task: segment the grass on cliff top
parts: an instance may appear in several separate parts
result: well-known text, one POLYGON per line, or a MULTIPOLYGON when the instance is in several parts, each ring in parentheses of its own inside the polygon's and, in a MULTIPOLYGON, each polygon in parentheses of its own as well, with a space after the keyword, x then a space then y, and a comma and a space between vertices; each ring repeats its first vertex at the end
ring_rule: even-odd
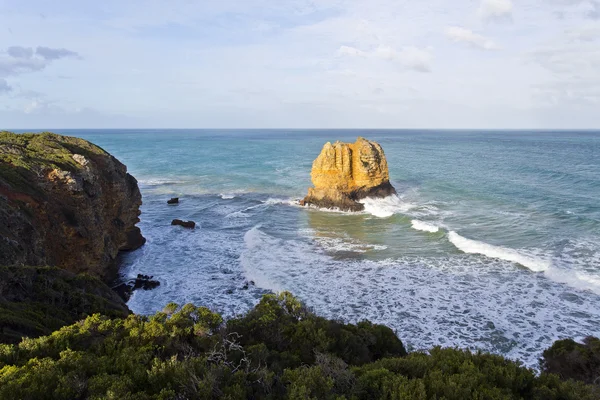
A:
POLYGON ((32 133, 17 134, 3 130, 0 134, 0 160, 15 166, 19 166, 29 169, 36 166, 55 166, 63 169, 72 171, 81 167, 73 158, 73 154, 80 154, 86 156, 107 154, 103 149, 85 140, 79 138, 60 135, 48 132, 38 134, 32 133))
POLYGON ((0 345, 0 399, 42 400, 47 399, 287 399, 302 400, 385 399, 390 400, 413 399, 461 400, 472 399, 597 400, 600 396, 597 387, 570 380, 561 380, 558 375, 543 373, 539 375, 515 362, 496 355, 453 349, 434 348, 427 352, 414 352, 407 354, 402 343, 389 328, 364 321, 354 325, 325 319, 311 313, 289 293, 265 295, 255 308, 243 316, 224 322, 221 316, 203 307, 170 305, 153 316, 130 315, 125 319, 112 319, 97 314, 39 339, 25 339, 17 345, 0 345))
POLYGON ((0 179, 15 189, 30 193, 31 180, 49 170, 57 168, 68 171, 76 171, 82 167, 73 158, 73 154, 80 154, 88 158, 95 155, 108 155, 103 149, 89 142, 79 138, 58 135, 53 133, 46 132, 38 134, 31 133, 17 134, 3 130, 0 134, 0 179))

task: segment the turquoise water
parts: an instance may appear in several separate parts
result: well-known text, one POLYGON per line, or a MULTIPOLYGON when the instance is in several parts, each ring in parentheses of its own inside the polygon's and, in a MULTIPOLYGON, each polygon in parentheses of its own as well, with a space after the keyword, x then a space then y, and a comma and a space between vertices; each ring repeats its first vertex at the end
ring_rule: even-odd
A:
POLYGON ((140 226, 148 242, 143 248, 124 257, 124 275, 151 274, 163 283, 156 291, 137 291, 128 304, 134 312, 153 313, 171 301, 205 305, 228 316, 241 313, 253 306, 264 292, 290 290, 322 316, 354 321, 366 319, 391 326, 411 348, 418 349, 436 345, 478 348, 518 358, 533 367, 544 348, 559 338, 600 334, 600 132, 494 132, 374 131, 264 131, 156 130, 124 131, 80 130, 59 132, 91 140, 122 160, 140 183, 144 201, 140 226), (306 194, 312 162, 326 141, 354 141, 358 135, 380 142, 385 151, 398 197, 366 202, 366 213, 351 214, 302 208, 294 203, 306 194), (193 232, 169 225, 173 218, 195 220, 199 225, 193 232), (180 196, 180 206, 166 206, 167 198, 180 196))

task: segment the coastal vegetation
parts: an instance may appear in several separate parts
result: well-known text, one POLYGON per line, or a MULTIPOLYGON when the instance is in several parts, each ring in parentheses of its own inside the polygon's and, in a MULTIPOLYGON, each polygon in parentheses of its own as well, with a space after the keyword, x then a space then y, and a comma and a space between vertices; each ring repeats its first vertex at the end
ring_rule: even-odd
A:
POLYGON ((100 313, 110 318, 127 317, 130 313, 127 307, 114 291, 97 278, 86 274, 77 275, 58 268, 43 267, 10 266, 12 267, 0 267, 0 343, 18 343, 22 337, 35 337, 49 334, 65 325, 69 325, 91 314, 100 313))
MULTIPOLYGON (((33 339, 24 338, 20 343, 0 345, 0 399, 6 399, 361 399, 578 399, 600 399, 599 387, 543 371, 540 375, 516 362, 499 356, 465 350, 434 348, 427 352, 407 352, 403 344, 390 328, 365 321, 354 325, 325 319, 315 315, 288 292, 265 295, 256 307, 245 315, 225 321, 217 314, 203 307, 170 304, 153 316, 130 315, 122 319, 95 314, 46 336, 33 339)), ((552 353, 564 355, 574 347, 563 343, 552 353)), ((598 357, 597 341, 589 350, 598 357)), ((553 361, 547 358, 545 366, 549 367, 553 361)))

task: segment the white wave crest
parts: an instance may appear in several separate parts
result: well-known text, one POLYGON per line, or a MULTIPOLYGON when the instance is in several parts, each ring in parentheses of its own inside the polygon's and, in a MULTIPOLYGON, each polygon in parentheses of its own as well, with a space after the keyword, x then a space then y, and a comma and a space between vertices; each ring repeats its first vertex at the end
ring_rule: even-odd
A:
POLYGON ((278 248, 281 246, 277 246, 276 239, 260 231, 260 225, 257 225, 245 233, 244 238, 245 248, 240 258, 240 264, 244 272, 246 279, 254 282, 257 287, 275 292, 280 292, 285 289, 272 279, 269 278, 269 273, 256 268, 258 259, 270 265, 277 262, 279 254, 271 249, 278 248))
POLYGON ((321 247, 330 252, 345 252, 366 253, 370 251, 377 251, 386 250, 388 247, 384 245, 380 245, 363 243, 359 241, 346 238, 334 237, 315 237, 314 239, 321 247))
POLYGON ((263 202, 266 205, 277 205, 281 204, 284 205, 299 206, 299 199, 288 198, 288 199, 269 198, 263 202))
POLYGON ((392 195, 384 198, 366 198, 359 201, 363 205, 366 212, 380 218, 387 218, 399 213, 404 213, 417 206, 416 205, 404 202, 396 195, 392 195))
POLYGON ((487 257, 500 259, 520 264, 535 272, 539 272, 547 270, 552 265, 549 260, 525 254, 513 249, 497 246, 482 242, 465 238, 451 230, 448 235, 449 241, 460 250, 469 254, 480 254, 487 257))
POLYGON ((158 178, 154 179, 150 178, 151 179, 142 179, 138 180, 138 183, 142 185, 151 186, 173 185, 183 184, 187 182, 187 181, 182 180, 168 179, 162 179, 158 178))
POLYGON ((566 284, 569 286, 579 290, 588 290, 600 296, 600 276, 595 276, 583 271, 564 270, 552 267, 545 271, 545 276, 554 281, 566 284))
POLYGON ((427 232, 431 233, 435 233, 439 231, 439 227, 429 223, 417 220, 411 220, 412 228, 418 230, 427 232))

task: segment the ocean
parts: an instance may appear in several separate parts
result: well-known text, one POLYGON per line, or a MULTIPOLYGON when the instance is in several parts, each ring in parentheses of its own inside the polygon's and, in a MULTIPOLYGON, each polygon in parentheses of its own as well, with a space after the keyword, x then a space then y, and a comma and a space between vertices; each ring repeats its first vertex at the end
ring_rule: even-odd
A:
POLYGON ((201 304, 230 317, 252 308, 265 293, 289 290, 320 316, 354 322, 366 319, 392 327, 410 350, 426 349, 436 345, 484 350, 522 361, 535 368, 542 351, 558 339, 600 335, 600 132, 317 130, 156 130, 57 130, 63 134, 84 138, 104 148, 128 166, 129 172, 138 179, 144 202, 139 226, 148 241, 142 249, 123 255, 123 275, 133 277, 140 273, 154 276, 162 285, 152 291, 136 291, 128 305, 135 313, 150 314, 160 310, 169 302, 201 304), (309 188, 311 165, 326 141, 355 141, 358 136, 379 142, 385 151, 397 197, 365 201, 366 212, 356 214, 305 208, 296 205, 309 188), (196 221, 195 231, 169 225, 173 218, 196 221), (167 206, 167 199, 180 196, 180 205, 167 206))

